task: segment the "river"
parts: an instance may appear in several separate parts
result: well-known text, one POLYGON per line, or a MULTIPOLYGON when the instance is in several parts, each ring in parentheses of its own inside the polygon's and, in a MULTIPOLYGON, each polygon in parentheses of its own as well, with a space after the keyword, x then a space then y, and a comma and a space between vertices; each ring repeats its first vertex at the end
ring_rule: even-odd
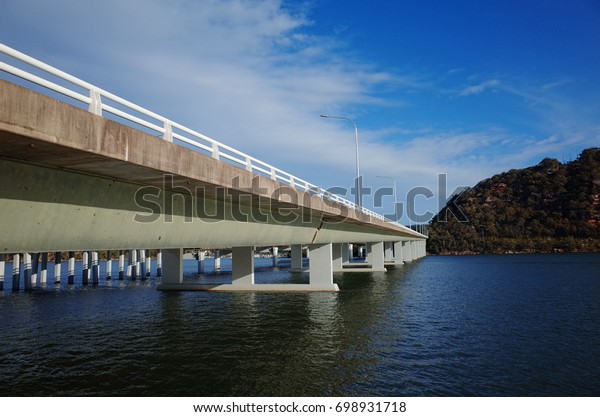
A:
MULTIPOLYGON (((156 291, 157 277, 142 281, 101 280, 97 287, 50 285, 33 292, 10 292, 10 263, 4 291, 0 293, 0 396, 467 396, 600 396, 600 254, 546 254, 542 255, 451 256, 427 257, 384 273, 354 273, 334 274, 340 293, 230 293, 196 292, 168 293, 156 291)), ((288 272, 289 260, 282 260, 280 268, 269 268, 270 259, 256 259, 256 282, 306 282, 307 274, 288 272)), ((223 259, 223 272, 204 278, 208 280, 228 279, 231 262, 223 259)), ((185 261, 186 277, 194 277, 195 261, 185 261)))

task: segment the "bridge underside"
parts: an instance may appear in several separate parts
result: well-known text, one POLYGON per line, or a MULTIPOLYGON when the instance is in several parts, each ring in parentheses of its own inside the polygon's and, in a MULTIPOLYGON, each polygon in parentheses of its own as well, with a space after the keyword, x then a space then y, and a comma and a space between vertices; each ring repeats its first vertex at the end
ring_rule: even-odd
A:
POLYGON ((269 209, 238 204, 233 201, 221 201, 195 194, 195 190, 189 190, 182 187, 169 191, 106 178, 7 160, 0 160, 0 203, 3 213, 0 217, 1 253, 42 252, 140 248, 147 247, 158 249, 206 247, 267 246, 275 245, 397 241, 403 238, 388 232, 353 223, 338 222, 334 217, 316 217, 314 212, 305 208, 284 209, 269 209))

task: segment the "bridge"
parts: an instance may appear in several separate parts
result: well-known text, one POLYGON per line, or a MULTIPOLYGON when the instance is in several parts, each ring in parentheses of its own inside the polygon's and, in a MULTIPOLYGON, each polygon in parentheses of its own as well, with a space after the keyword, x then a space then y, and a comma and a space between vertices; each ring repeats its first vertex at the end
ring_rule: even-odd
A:
POLYGON ((425 255, 426 236, 297 177, 90 84, 4 45, 0 45, 0 73, 5 75, 0 82, 0 254, 21 254, 72 251, 122 250, 134 248, 158 248, 162 257, 162 290, 338 291, 333 279, 333 271, 356 270, 348 261, 348 243, 366 244, 368 264, 362 271, 384 271, 386 263, 399 265, 425 255), (302 245, 308 245, 310 251, 309 284, 255 284, 254 279, 254 247, 291 245, 292 267, 301 268, 298 258, 302 245), (198 284, 184 282, 182 266, 184 248, 212 248, 232 248, 232 284, 198 284))

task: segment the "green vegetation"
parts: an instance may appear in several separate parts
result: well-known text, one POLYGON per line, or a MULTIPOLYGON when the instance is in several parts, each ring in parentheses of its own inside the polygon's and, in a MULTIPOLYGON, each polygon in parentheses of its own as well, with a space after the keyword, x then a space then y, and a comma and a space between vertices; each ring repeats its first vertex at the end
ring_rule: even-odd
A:
POLYGON ((432 219, 429 230, 428 251, 433 254, 464 253, 560 252, 583 251, 600 251, 600 148, 592 148, 582 151, 577 160, 562 165, 558 160, 547 158, 535 166, 523 169, 514 169, 485 180, 453 197, 442 211, 432 219))

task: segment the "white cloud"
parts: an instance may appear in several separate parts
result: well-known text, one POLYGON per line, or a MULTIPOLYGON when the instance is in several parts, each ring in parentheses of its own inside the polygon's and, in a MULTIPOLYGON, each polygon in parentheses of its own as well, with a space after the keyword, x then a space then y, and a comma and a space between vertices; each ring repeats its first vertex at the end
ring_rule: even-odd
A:
POLYGON ((500 84, 499 80, 494 79, 475 85, 469 86, 460 91, 458 95, 465 96, 474 95, 483 93, 483 92, 492 88, 500 84))

